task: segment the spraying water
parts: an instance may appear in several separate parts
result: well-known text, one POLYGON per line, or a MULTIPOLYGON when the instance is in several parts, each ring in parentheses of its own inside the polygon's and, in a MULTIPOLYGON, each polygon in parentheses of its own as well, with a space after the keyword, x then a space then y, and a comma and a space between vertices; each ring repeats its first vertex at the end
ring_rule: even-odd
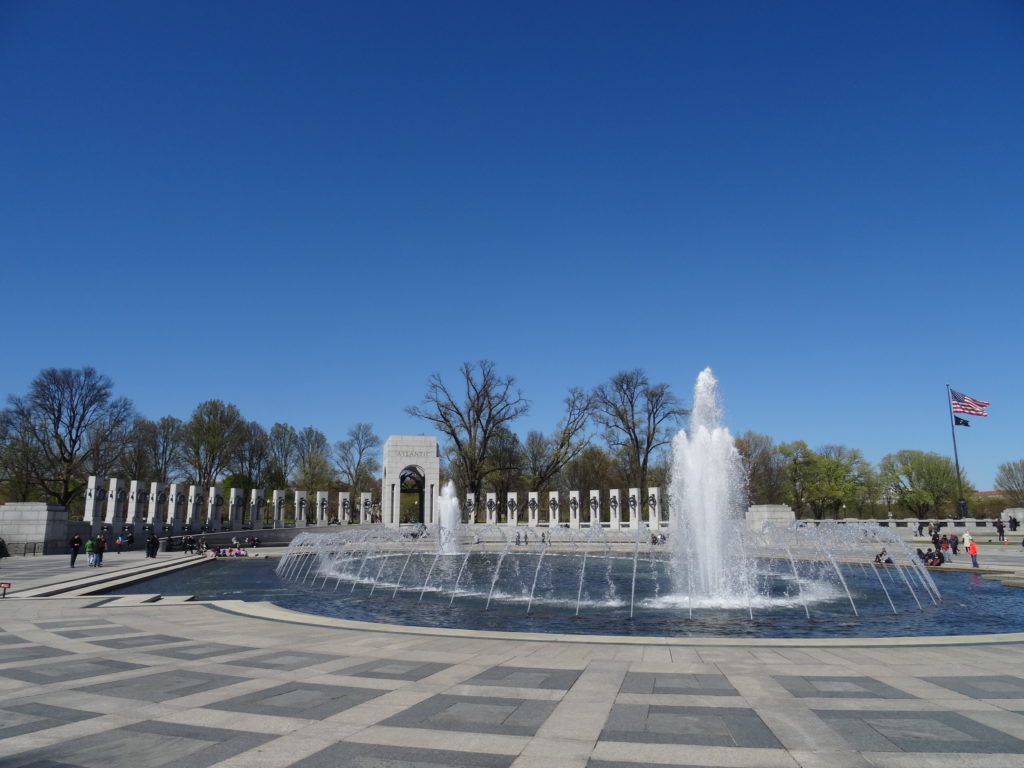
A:
POLYGON ((461 512, 455 486, 453 481, 448 481, 442 490, 439 502, 439 553, 444 554, 458 554, 461 550, 457 534, 458 528, 461 523, 461 512))
POLYGON ((749 604, 752 589, 751 566, 741 544, 746 503, 741 460, 732 435, 721 423, 721 412, 717 397, 717 382, 709 367, 699 374, 696 382, 689 431, 681 430, 673 440, 670 494, 674 583, 678 592, 687 591, 689 602, 706 606, 736 607, 749 604))

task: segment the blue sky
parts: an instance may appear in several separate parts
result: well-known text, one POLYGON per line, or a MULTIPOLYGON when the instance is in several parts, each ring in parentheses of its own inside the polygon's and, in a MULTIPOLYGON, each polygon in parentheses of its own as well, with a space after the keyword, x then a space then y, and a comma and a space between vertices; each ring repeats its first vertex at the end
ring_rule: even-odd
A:
POLYGON ((871 461, 906 447, 952 454, 944 383, 994 405, 959 435, 961 460, 972 483, 989 489, 998 463, 1024 458, 1020 293, 1024 236, 1024 6, 1017 2, 523 2, 6 2, 0 5, 0 255, 3 279, 0 394, 21 393, 42 367, 96 366, 149 418, 187 416, 198 402, 214 397, 236 403, 249 420, 318 426, 334 442, 354 423, 368 420, 382 436, 426 430, 403 410, 421 399, 432 371, 454 380, 461 362, 488 358, 517 379, 534 408, 517 428, 551 430, 570 386, 592 387, 622 369, 640 367, 687 399, 703 366, 715 369, 730 429, 860 448, 871 461))

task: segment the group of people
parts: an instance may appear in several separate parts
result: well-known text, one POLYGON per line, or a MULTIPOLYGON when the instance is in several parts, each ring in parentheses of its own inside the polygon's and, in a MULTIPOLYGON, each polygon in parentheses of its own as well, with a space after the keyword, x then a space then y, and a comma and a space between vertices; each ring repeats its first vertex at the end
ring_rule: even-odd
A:
MULTIPOLYGON (((85 540, 78 534, 74 534, 68 544, 70 551, 70 567, 74 568, 79 555, 84 548, 89 567, 102 567, 104 553, 108 549, 105 535, 90 536, 85 540)), ((151 533, 145 541, 146 557, 156 558, 159 547, 159 539, 151 533)), ((117 537, 115 541, 117 552, 121 552, 122 547, 126 544, 131 548, 134 542, 134 535, 130 533, 124 537, 117 537)))
MULTIPOLYGON (((932 541, 933 547, 924 552, 921 548, 917 548, 917 555, 927 566, 940 566, 959 554, 961 540, 955 533, 939 535, 937 528, 932 532, 932 541)), ((972 567, 979 568, 977 557, 977 545, 969 531, 964 533, 962 543, 967 553, 971 557, 972 567)))

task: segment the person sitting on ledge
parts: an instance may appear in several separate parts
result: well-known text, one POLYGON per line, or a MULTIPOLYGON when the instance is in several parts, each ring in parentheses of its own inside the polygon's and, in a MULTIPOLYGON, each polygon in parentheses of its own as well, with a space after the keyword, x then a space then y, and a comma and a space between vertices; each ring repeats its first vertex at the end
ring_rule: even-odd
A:
POLYGON ((893 564, 893 560, 887 553, 886 549, 883 548, 881 552, 875 556, 875 563, 882 564, 893 564))

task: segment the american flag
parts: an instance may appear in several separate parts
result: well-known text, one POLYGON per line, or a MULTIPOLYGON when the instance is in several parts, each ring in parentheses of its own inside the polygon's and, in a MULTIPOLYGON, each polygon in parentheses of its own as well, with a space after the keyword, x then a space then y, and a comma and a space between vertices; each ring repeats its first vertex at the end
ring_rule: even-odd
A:
POLYGON ((951 408, 954 413, 963 413, 986 417, 988 416, 985 410, 990 404, 989 402, 981 401, 970 397, 954 390, 950 390, 950 394, 952 399, 951 408))

